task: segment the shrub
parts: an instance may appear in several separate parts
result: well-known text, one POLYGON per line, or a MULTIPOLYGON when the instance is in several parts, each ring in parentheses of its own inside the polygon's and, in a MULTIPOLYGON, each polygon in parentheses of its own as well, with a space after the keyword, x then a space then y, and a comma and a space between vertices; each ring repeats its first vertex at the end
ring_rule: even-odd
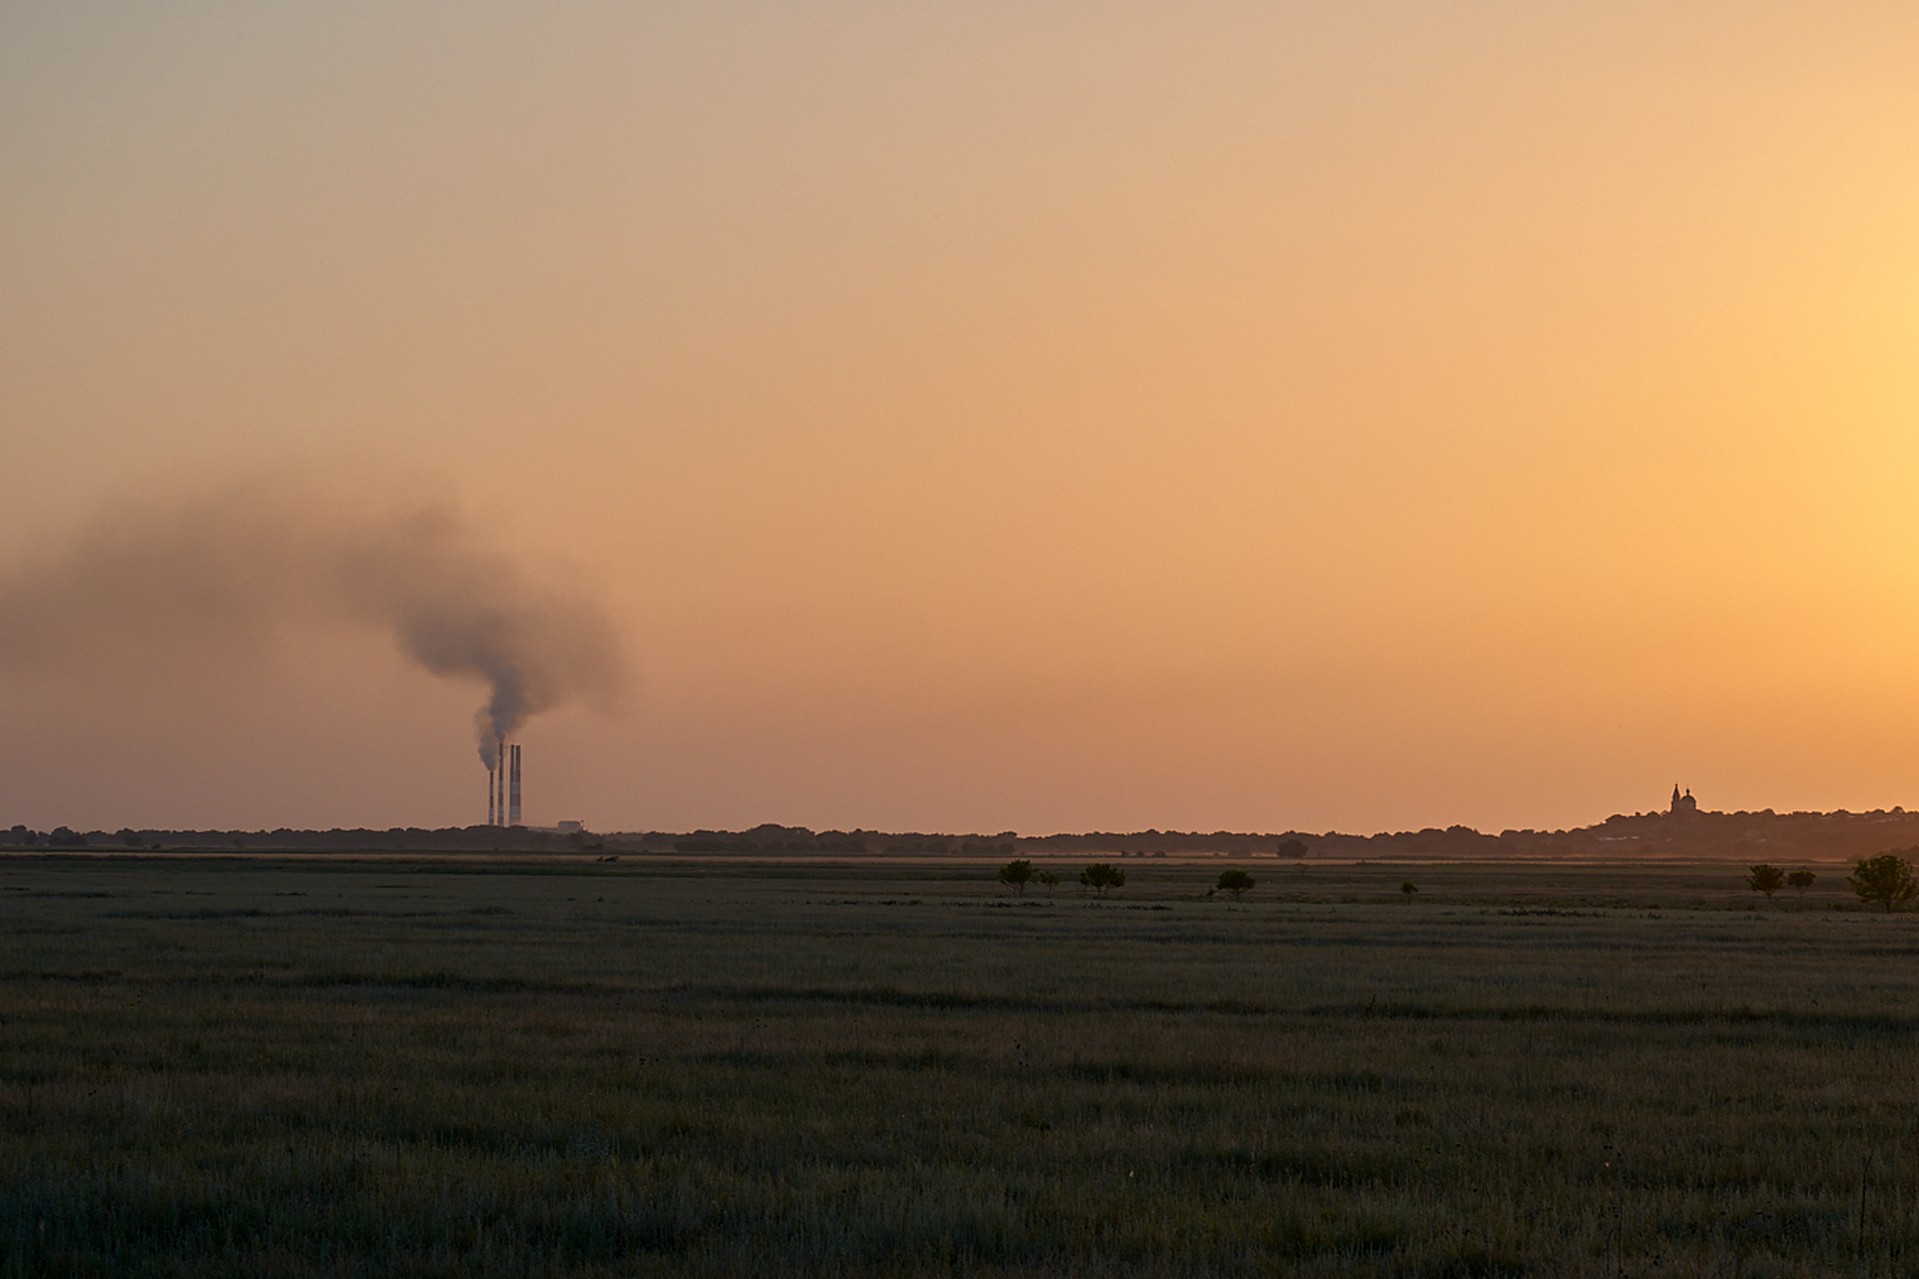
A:
POLYGON ((1801 869, 1786 875, 1787 883, 1797 891, 1802 896, 1812 885, 1817 877, 1816 873, 1809 870, 1801 869))
POLYGON ((1034 868, 1030 860, 1022 859, 1015 859, 1001 866, 996 874, 999 882, 1014 888, 1017 895, 1023 895, 1024 888, 1035 876, 1034 868))
POLYGON ((1401 883, 1400 890, 1404 896, 1405 900, 1410 901, 1419 891, 1415 883, 1409 879, 1401 883))
POLYGON ((1255 879, 1244 870, 1232 869, 1222 872, 1218 878, 1216 890, 1230 893, 1236 901, 1247 891, 1254 887, 1255 879))
POLYGON ((1887 912, 1919 894, 1919 883, 1915 882, 1912 864, 1897 852, 1889 852, 1858 862, 1849 874, 1849 884, 1863 901, 1880 903, 1887 912))
POLYGON ((1750 867, 1745 881, 1750 889, 1763 894, 1769 900, 1786 882, 1785 873, 1778 867, 1768 864, 1757 864, 1750 867))
POLYGON ((1050 870, 1045 870, 1037 873, 1035 880, 1047 889, 1049 898, 1053 895, 1053 890, 1061 881, 1061 877, 1056 873, 1050 870))
POLYGON ((1123 886, 1126 878, 1124 870, 1109 864, 1098 863, 1087 866, 1081 873, 1078 880, 1085 886, 1090 888, 1103 897, 1108 889, 1123 886))

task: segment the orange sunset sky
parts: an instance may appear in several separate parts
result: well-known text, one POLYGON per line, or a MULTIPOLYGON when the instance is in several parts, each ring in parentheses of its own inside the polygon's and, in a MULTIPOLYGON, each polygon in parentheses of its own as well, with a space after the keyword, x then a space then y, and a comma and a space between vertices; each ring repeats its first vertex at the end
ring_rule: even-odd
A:
MULTIPOLYGON (((77 539, 257 487, 270 511, 426 501, 463 510, 476 538, 599 602, 631 663, 623 697, 580 696, 525 727, 528 820, 620 829, 789 824, 987 831, 1565 826, 1661 804, 1677 780, 1713 809, 1919 806, 1919 8, 1909 3, 876 3, 19 3, 0 7, 0 565, 48 581, 77 539)), ((378 629, 304 615, 247 634, 119 583, 29 644, 42 605, 16 594, 0 668, 0 825, 446 825, 485 816, 471 721, 481 685, 420 671, 378 629)))

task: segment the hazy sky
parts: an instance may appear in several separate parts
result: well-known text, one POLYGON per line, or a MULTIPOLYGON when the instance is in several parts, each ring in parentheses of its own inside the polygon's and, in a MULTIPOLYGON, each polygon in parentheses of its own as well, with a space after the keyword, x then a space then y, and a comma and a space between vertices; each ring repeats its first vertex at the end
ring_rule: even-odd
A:
MULTIPOLYGON (((317 509, 349 495, 458 504, 482 541, 597 594, 632 663, 629 694, 606 710, 589 696, 535 718, 524 732, 529 819, 625 829, 789 823, 998 831, 1562 826, 1660 804, 1675 780, 1717 808, 1919 806, 1919 87, 1919 6, 1888 3, 918 4, 54 3, 0 5, 0 565, 44 575, 82 531, 254 485, 317 509)), ((483 686, 418 671, 386 633, 313 614, 237 642, 215 612, 196 627, 108 590, 69 661, 0 663, 0 824, 445 825, 485 815, 471 723, 483 686)))

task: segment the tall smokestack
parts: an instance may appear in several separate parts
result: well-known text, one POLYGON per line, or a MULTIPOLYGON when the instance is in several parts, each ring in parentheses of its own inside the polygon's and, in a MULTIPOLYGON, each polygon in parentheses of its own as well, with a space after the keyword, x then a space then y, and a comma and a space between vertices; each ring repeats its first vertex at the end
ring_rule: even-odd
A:
POLYGON ((507 814, 506 802, 507 764, 506 750, 503 734, 496 735, 497 784, 496 825, 505 826, 507 814))
POLYGON ((517 827, 522 824, 521 780, 521 746, 515 743, 511 748, 510 788, 509 797, 509 825, 517 827))
POLYGON ((490 827, 496 824, 495 798, 496 794, 495 771, 493 767, 489 766, 488 771, 488 798, 487 825, 490 827))

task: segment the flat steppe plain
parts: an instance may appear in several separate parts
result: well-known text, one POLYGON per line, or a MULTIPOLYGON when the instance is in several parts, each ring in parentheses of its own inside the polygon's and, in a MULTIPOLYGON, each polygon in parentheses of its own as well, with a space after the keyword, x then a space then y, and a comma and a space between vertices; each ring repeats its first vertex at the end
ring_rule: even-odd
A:
POLYGON ((1252 859, 1127 859, 1127 886, 1098 901, 1071 883, 1012 896, 984 864, 936 861, 218 859, 172 856, 0 858, 0 1275, 178 1275, 1908 1275, 1919 1272, 1919 915, 1861 910, 1829 864, 1810 893, 1762 903, 1732 865, 1336 865, 1252 859), (1258 878, 1243 903, 1205 894, 1229 865, 1258 878))

